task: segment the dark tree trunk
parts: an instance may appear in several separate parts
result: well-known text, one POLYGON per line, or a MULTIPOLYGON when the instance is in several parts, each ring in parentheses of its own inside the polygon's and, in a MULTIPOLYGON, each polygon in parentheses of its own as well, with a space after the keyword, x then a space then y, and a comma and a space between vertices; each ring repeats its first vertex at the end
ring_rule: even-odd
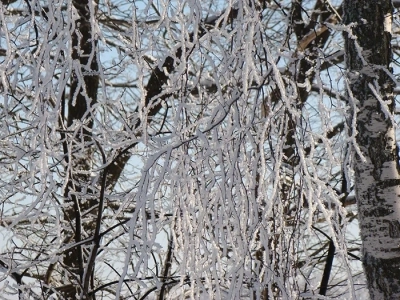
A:
MULTIPOLYGON (((64 211, 64 217, 71 227, 70 235, 73 242, 78 243, 93 236, 97 203, 95 195, 90 186, 90 175, 92 167, 93 146, 92 135, 94 112, 93 106, 96 102, 99 83, 98 75, 97 48, 97 42, 92 33, 92 25, 90 21, 93 16, 94 2, 90 3, 89 0, 76 0, 72 2, 79 15, 79 19, 75 23, 76 27, 72 35, 72 59, 79 64, 74 68, 71 79, 70 96, 68 104, 68 126, 74 134, 72 142, 72 147, 69 159, 69 179, 64 194, 68 206, 64 211)), ((66 252, 64 263, 68 273, 70 286, 62 291, 64 299, 75 299, 81 292, 84 296, 88 291, 82 291, 84 271, 88 258, 88 253, 85 253, 83 245, 78 245, 66 252)))

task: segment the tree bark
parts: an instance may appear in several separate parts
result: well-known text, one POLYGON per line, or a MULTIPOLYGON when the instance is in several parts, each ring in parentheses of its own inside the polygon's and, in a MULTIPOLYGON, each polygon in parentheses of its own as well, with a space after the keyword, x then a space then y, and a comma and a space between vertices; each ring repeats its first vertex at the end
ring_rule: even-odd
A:
POLYGON ((360 229, 363 247, 363 263, 367 279, 368 287, 371 299, 400 299, 400 172, 398 151, 396 143, 393 116, 394 107, 393 84, 390 75, 390 65, 392 57, 390 42, 391 41, 392 2, 388 0, 375 1, 367 0, 345 0, 343 5, 344 17, 344 22, 347 26, 345 33, 345 41, 346 61, 348 69, 347 80, 349 103, 352 108, 349 125, 350 141, 354 143, 353 136, 358 148, 354 160, 356 195, 359 213, 360 229), (352 125, 355 117, 356 125, 352 125))
MULTIPOLYGON (((76 244, 83 240, 92 237, 94 233, 94 227, 98 202, 90 186, 90 174, 92 170, 93 152, 93 141, 92 137, 94 105, 97 101, 98 88, 99 84, 97 54, 97 41, 93 33, 91 21, 94 14, 95 4, 88 0, 82 1, 71 1, 79 16, 76 22, 76 27, 72 34, 72 59, 79 64, 74 68, 71 78, 70 98, 68 102, 68 127, 74 131, 71 153, 65 153, 69 158, 69 179, 64 192, 67 206, 64 211, 64 217, 71 227, 70 234, 76 244)), ((66 253, 63 261, 68 273, 70 287, 62 290, 62 299, 75 299, 80 293, 87 294, 87 289, 82 291, 85 266, 88 260, 87 255, 83 250, 83 245, 79 244, 66 253)), ((86 270, 90 273, 94 270, 86 270)))

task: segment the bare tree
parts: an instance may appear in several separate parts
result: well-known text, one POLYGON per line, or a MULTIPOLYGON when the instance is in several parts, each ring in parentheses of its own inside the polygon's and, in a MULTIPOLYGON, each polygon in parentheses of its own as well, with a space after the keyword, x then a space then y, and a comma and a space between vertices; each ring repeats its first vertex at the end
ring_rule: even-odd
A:
MULTIPOLYGON (((373 186, 385 195, 398 178, 388 178, 388 168, 397 168, 393 83, 397 75, 388 68, 391 61, 389 22, 392 12, 389 0, 359 9, 364 1, 345 2, 316 0, 276 1, 109 1, 69 0, 43 1, 17 0, 0 3, 0 67, 2 98, 0 109, 0 165, 1 233, 5 238, 0 250, 0 264, 4 272, 0 293, 35 299, 187 299, 291 299, 329 297, 357 298, 380 289, 387 297, 396 291, 396 286, 382 285, 370 275, 366 283, 361 265, 360 240, 357 231, 358 214, 381 215, 391 235, 396 233, 396 225, 379 209, 369 212, 368 204, 378 200, 362 196, 373 186), (377 172, 373 182, 364 178, 368 166, 377 172), (369 30, 385 43, 371 45, 369 30), (370 117, 379 124, 379 131, 364 122, 370 117), (387 157, 374 163, 382 148, 387 157), (344 43, 348 58, 344 65, 344 43), (358 212, 353 198, 356 191, 358 212)), ((383 276, 385 249, 374 242, 368 231, 377 219, 360 218, 365 270, 382 278, 399 278, 393 273, 383 276)))

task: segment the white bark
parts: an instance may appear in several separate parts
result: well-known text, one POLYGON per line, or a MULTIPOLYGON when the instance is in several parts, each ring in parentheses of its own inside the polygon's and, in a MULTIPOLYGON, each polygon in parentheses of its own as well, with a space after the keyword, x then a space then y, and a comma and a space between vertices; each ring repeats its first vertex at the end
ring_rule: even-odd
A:
POLYGON ((400 179, 398 150, 396 144, 393 117, 394 106, 393 89, 391 79, 388 75, 392 54, 390 49, 392 8, 391 1, 347 0, 344 4, 345 23, 351 24, 346 35, 346 60, 349 71, 348 81, 350 89, 349 93, 350 97, 349 101, 354 104, 353 111, 356 118, 356 126, 351 129, 356 135, 356 143, 360 151, 355 155, 355 174, 356 196, 358 204, 360 228, 363 245, 363 263, 367 278, 370 295, 372 299, 400 299, 400 291, 400 179))

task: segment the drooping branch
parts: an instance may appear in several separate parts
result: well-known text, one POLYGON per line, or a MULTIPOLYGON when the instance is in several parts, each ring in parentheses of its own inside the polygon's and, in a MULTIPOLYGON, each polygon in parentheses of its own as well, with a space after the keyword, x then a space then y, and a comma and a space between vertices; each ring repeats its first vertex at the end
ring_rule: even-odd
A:
MULTIPOLYGON (((176 51, 174 56, 168 56, 165 58, 161 68, 157 66, 153 69, 145 89, 146 94, 145 99, 145 105, 148 117, 147 122, 151 122, 152 118, 158 114, 162 108, 162 101, 165 96, 161 96, 164 87, 168 80, 169 76, 168 74, 172 74, 179 64, 183 51, 182 47, 179 47, 176 51)), ((129 150, 133 148, 137 145, 137 142, 133 142, 132 145, 116 155, 116 158, 113 163, 109 165, 107 170, 108 176, 107 183, 108 189, 112 190, 120 177, 127 163, 131 156, 129 150)), ((197 37, 198 39, 207 34, 211 28, 225 26, 231 22, 237 17, 238 9, 233 7, 232 7, 228 13, 227 23, 223 22, 224 18, 222 18, 226 13, 225 11, 219 16, 210 17, 201 23, 198 29, 197 37)), ((135 124, 135 129, 139 128, 142 125, 140 120, 135 124)), ((194 36, 193 32, 188 36, 192 40, 194 36)))

